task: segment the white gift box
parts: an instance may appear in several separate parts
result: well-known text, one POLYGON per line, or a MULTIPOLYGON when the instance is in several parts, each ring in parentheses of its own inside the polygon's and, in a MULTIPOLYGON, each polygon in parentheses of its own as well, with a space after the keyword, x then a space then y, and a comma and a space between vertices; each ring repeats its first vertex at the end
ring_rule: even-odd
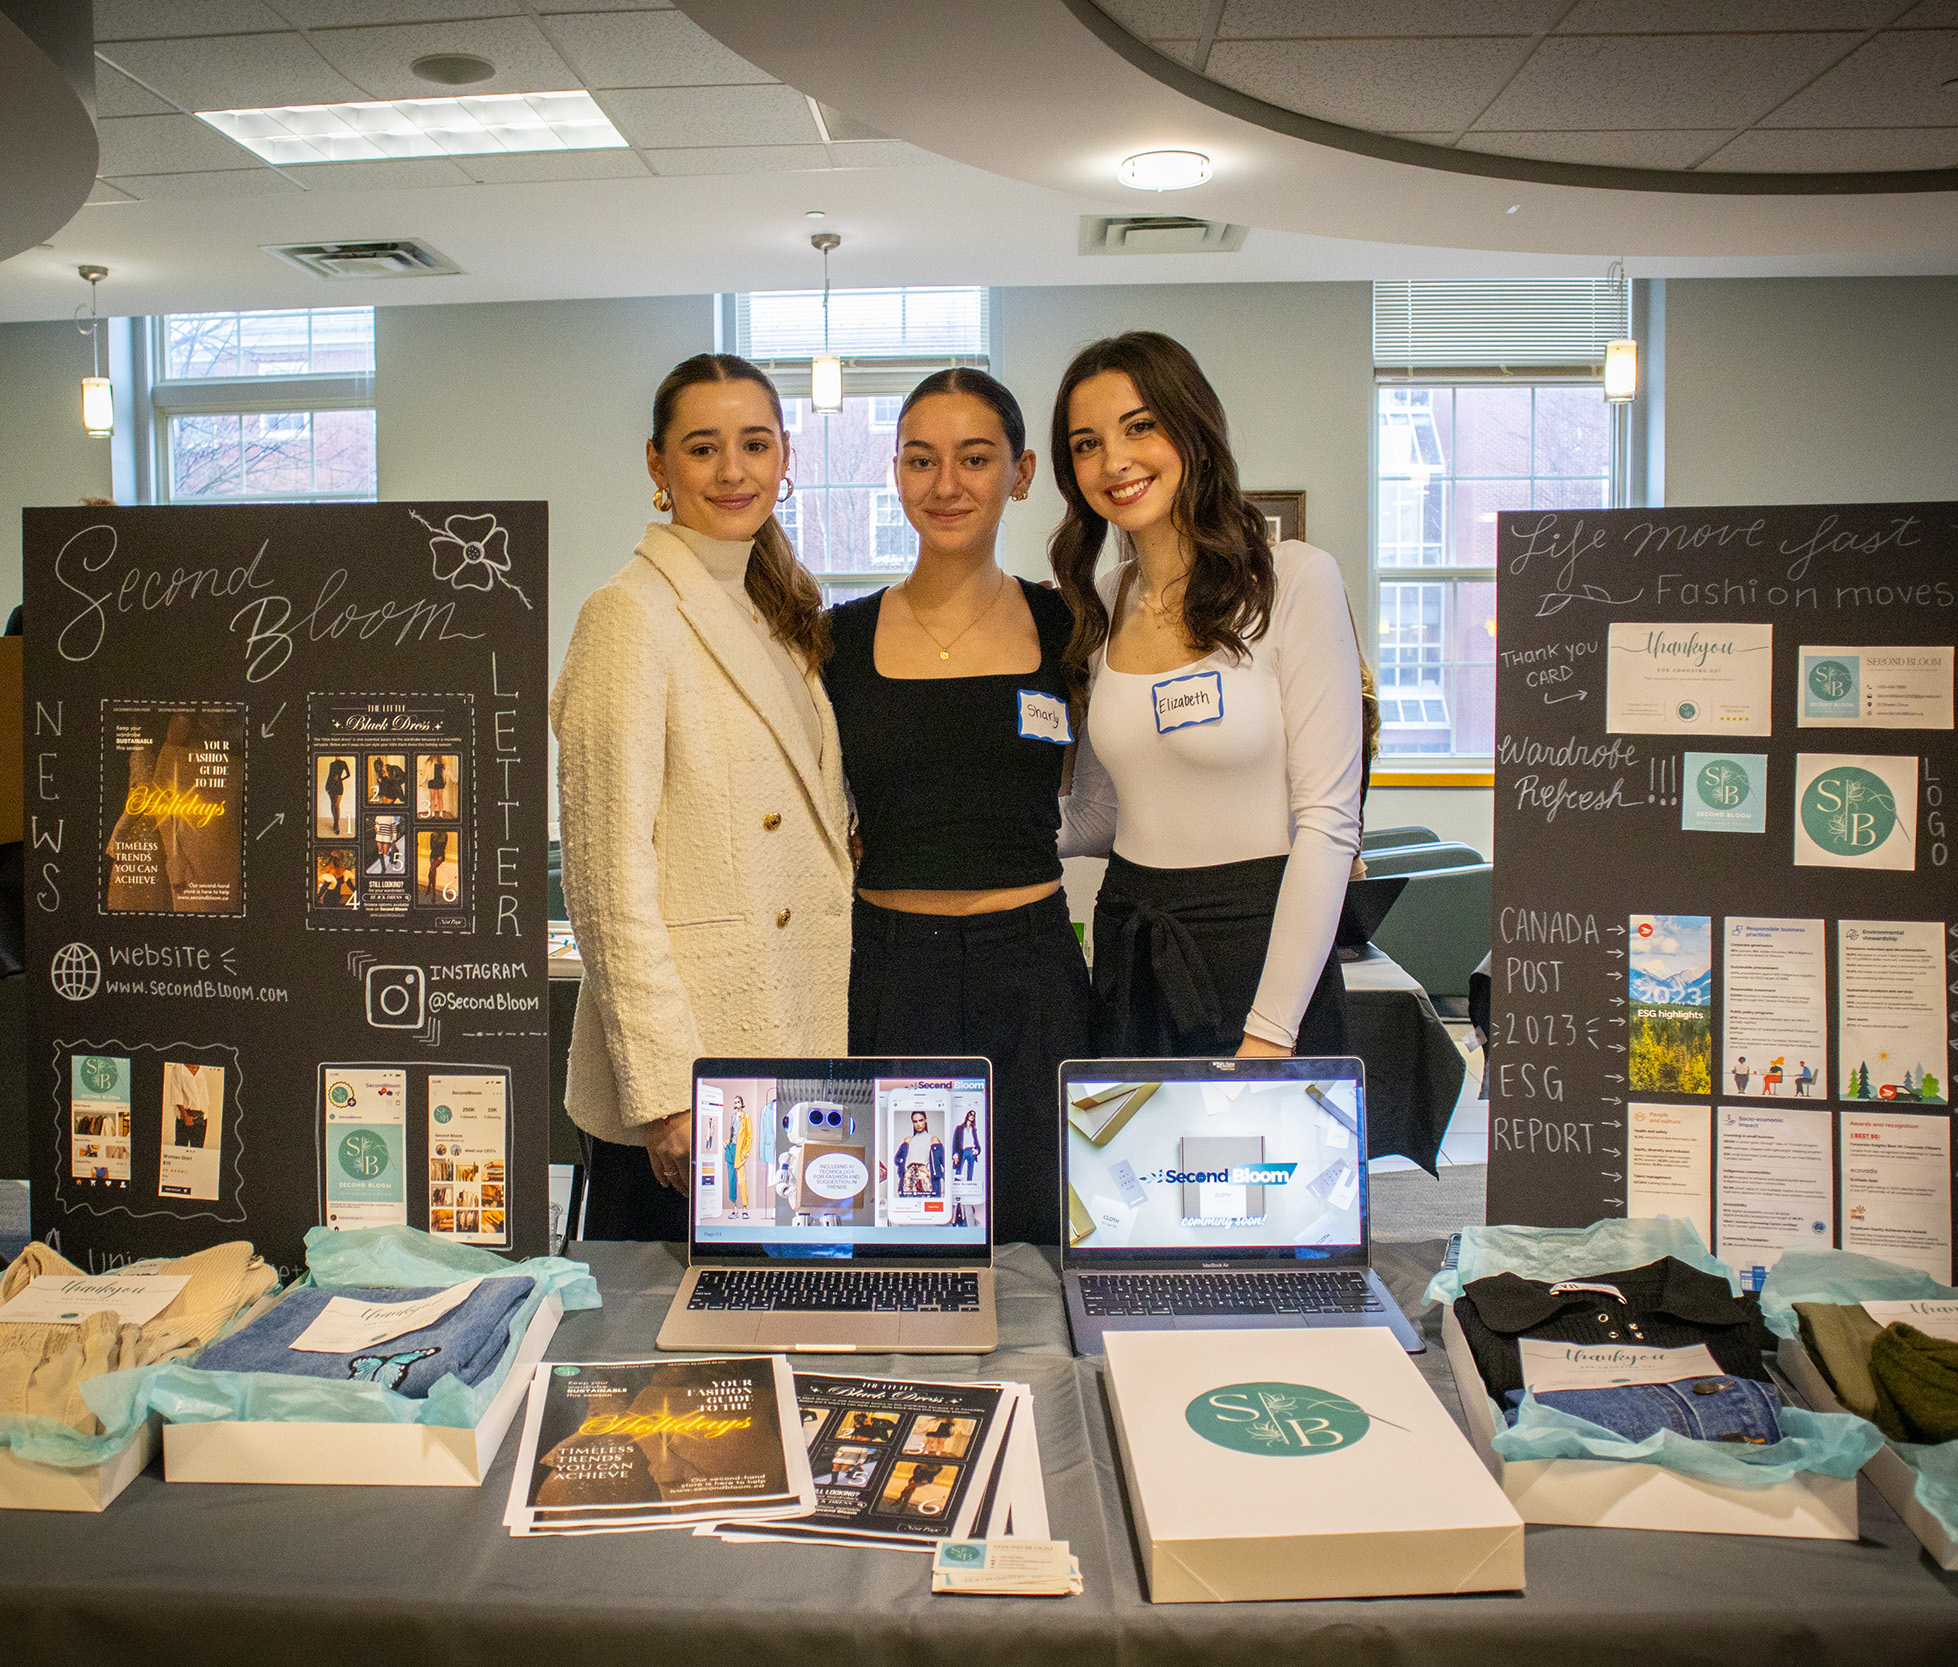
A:
POLYGON ((0 1509, 97 1512, 106 1508, 148 1465, 155 1453, 160 1419, 152 1416, 135 1430, 120 1450, 95 1464, 76 1467, 59 1466, 25 1459, 8 1450, 0 1450, 0 1509))
POLYGON ((476 1487, 487 1474, 527 1394, 532 1366, 544 1356, 563 1312, 558 1296, 547 1293, 518 1346, 505 1380, 474 1429, 413 1424, 243 1421, 239 1420, 166 1424, 162 1432, 166 1481, 330 1485, 476 1487))
POLYGON ((1107 1333, 1105 1369, 1150 1597, 1158 1603, 1387 1596, 1520 1589, 1524 1583, 1524 1525, 1390 1332, 1373 1327, 1284 1330, 1107 1333))
MULTIPOLYGON (((1865 1473, 1943 1570, 1958 1569, 1958 1543, 1915 1498, 1915 1473, 1887 1441, 1865 1467, 1865 1473)), ((1777 1356, 1777 1365, 1812 1411, 1845 1412, 1827 1380, 1798 1339, 1782 1339, 1777 1356)))
POLYGON ((1759 1489, 1718 1484, 1652 1464, 1612 1460, 1567 1459, 1504 1461, 1492 1441, 1505 1422, 1483 1383, 1452 1305, 1445 1306, 1442 1335, 1472 1442, 1490 1471, 1526 1523, 1852 1540, 1859 1538, 1856 1479, 1804 1474, 1759 1489))

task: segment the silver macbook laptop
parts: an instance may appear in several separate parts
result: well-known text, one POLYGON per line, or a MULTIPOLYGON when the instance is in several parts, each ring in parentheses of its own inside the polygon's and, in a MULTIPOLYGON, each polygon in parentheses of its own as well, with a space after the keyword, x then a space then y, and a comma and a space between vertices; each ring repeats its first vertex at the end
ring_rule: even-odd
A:
POLYGON ((984 1354, 998 1346, 991 1255, 991 1076, 984 1058, 702 1059, 695 1063, 689 1267, 657 1339, 662 1350, 984 1354))
POLYGON ((1384 1325, 1412 1353, 1425 1346, 1369 1266, 1364 1066, 1356 1057, 1068 1061, 1061 1067, 1067 1221, 1062 1258, 1067 1311, 1077 1353, 1100 1354, 1106 1330, 1384 1325))

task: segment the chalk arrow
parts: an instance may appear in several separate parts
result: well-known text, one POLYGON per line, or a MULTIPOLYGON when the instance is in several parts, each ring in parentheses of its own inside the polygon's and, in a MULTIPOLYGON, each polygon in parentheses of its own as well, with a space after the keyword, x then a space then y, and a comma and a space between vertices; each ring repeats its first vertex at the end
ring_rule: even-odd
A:
POLYGON ((280 706, 270 719, 261 724, 261 735, 265 738, 271 738, 274 726, 282 714, 286 703, 282 702, 280 706))
POLYGON ((1615 1197, 1605 1197, 1601 1201, 1608 1204, 1623 1205, 1625 1200, 1615 1197))
POLYGON ((1622 959, 1625 955, 1625 950, 1614 948, 1606 948, 1605 953, 1608 957, 1622 959))
POLYGON ((1621 1121, 1613 1119, 1599 1119, 1599 1126, 1618 1128, 1624 1127, 1621 1121))
POLYGON ((1617 935, 1621 936, 1626 935, 1627 927, 1620 925, 1614 925, 1607 928, 1607 935, 1617 935))
POLYGON ((1556 704, 1575 699, 1581 701, 1586 698, 1587 691, 1580 690, 1554 697, 1547 694, 1543 697, 1545 705, 1556 704))
POLYGON ((235 975, 236 971, 234 960, 235 952, 234 948, 226 948, 221 953, 221 960, 225 970, 235 975))
POLYGON ((270 822, 261 830, 260 834, 256 836, 256 840, 262 840, 264 836, 285 821, 285 813, 281 811, 276 813, 270 822))
POLYGON ((1622 1155, 1621 1149, 1605 1148, 1601 1149, 1605 1155, 1617 1156, 1622 1155))
POLYGON ((1615 997, 1608 998, 1610 1005, 1623 1007, 1625 1004, 1624 998, 1615 997))
POLYGON ((1621 1084, 1626 1080, 1622 1075, 1606 1074, 1604 1080, 1621 1084))
POLYGON ((1627 1052, 1627 1047, 1623 1044, 1612 1043, 1607 1045, 1611 1050, 1623 1053, 1627 1052))
POLYGON ((1622 1174, 1618 1172, 1600 1172, 1600 1178, 1616 1181, 1621 1181, 1623 1178, 1622 1174))
POLYGON ((1624 1102, 1621 1098, 1610 1096, 1599 1096, 1600 1103, 1605 1103, 1622 1106, 1624 1102))

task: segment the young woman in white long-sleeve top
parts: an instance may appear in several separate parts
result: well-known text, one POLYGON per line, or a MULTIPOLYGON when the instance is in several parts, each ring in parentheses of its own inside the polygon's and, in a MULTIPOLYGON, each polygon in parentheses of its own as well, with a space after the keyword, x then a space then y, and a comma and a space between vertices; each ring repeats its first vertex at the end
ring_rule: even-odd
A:
POLYGON ((1242 496, 1221 403, 1189 351, 1163 334, 1135 331, 1090 345, 1069 365, 1055 404, 1052 440, 1067 513, 1050 546, 1055 575, 1077 618, 1069 659, 1091 691, 1060 843, 1063 856, 1110 854, 1094 917, 1093 982, 1099 1052, 1108 1057, 1334 1054, 1346 1051, 1344 989, 1333 941, 1359 837, 1363 769, 1360 654, 1337 568, 1329 554, 1295 540, 1271 546, 1262 514, 1242 496), (1097 580, 1096 570, 1111 525, 1123 558, 1097 580))
POLYGON ((732 355, 701 355, 677 365, 658 388, 647 455, 658 510, 672 510, 672 525, 650 525, 631 562, 585 602, 550 707, 558 742, 564 893, 585 970, 570 1051, 566 1109, 591 1139, 585 1235, 594 1238, 682 1238, 686 1235, 693 1061, 700 1056, 832 1056, 845 1051, 852 876, 837 729, 818 674, 830 640, 817 586, 797 561, 773 513, 790 465, 779 397, 758 368, 732 355))

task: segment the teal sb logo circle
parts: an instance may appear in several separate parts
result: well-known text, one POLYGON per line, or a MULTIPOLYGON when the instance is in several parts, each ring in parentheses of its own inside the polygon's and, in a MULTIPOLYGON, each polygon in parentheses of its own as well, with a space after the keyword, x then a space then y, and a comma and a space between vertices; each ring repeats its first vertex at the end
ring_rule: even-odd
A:
POLYGON ((1845 699, 1853 689, 1853 679, 1848 667, 1834 659, 1824 659, 1813 663, 1809 673, 1808 682, 1811 692, 1821 700, 1833 702, 1845 699))
POLYGON ((370 1129, 356 1129, 347 1133, 339 1145, 338 1160, 344 1173, 353 1179, 366 1180, 377 1179, 388 1169, 390 1161, 386 1141, 379 1133, 370 1129))
POLYGON ((1878 775, 1856 766, 1845 766, 1818 774, 1803 792, 1800 808, 1801 824, 1811 840, 1823 850, 1838 856, 1865 856, 1882 846, 1898 824, 1895 800, 1887 784, 1878 775))
POLYGON ((446 1124, 452 1119, 452 1111, 447 1105, 440 1105, 435 1107, 432 1113, 433 1120, 439 1124, 446 1124))
POLYGON ((96 1093, 108 1093, 117 1087, 119 1080, 119 1071, 115 1059, 99 1056, 86 1056, 80 1063, 78 1070, 81 1082, 86 1089, 96 1093))
POLYGON ((1248 1382, 1225 1385, 1200 1394, 1186 1406, 1186 1420, 1194 1432, 1211 1443, 1239 1452, 1262 1456, 1308 1456, 1343 1450, 1361 1440, 1370 1428, 1370 1416, 1352 1400, 1315 1387, 1279 1382, 1248 1382))
POLYGON ((1696 784, 1698 794, 1704 804, 1713 809, 1733 809, 1741 806, 1750 795, 1751 790, 1747 772, 1742 766, 1730 760, 1716 759, 1705 765, 1699 773, 1696 784))
POLYGON ((985 1546, 970 1542, 948 1542, 941 1547, 941 1562, 969 1566, 983 1565, 985 1558, 985 1546))
POLYGON ((1677 709, 1678 715, 1683 721, 1692 721, 1698 717, 1698 709, 1696 704, 1690 700, 1681 702, 1677 709))
POLYGON ((573 1365, 558 1365, 553 1368, 554 1375, 561 1377, 574 1377, 580 1374, 580 1368, 573 1365))

